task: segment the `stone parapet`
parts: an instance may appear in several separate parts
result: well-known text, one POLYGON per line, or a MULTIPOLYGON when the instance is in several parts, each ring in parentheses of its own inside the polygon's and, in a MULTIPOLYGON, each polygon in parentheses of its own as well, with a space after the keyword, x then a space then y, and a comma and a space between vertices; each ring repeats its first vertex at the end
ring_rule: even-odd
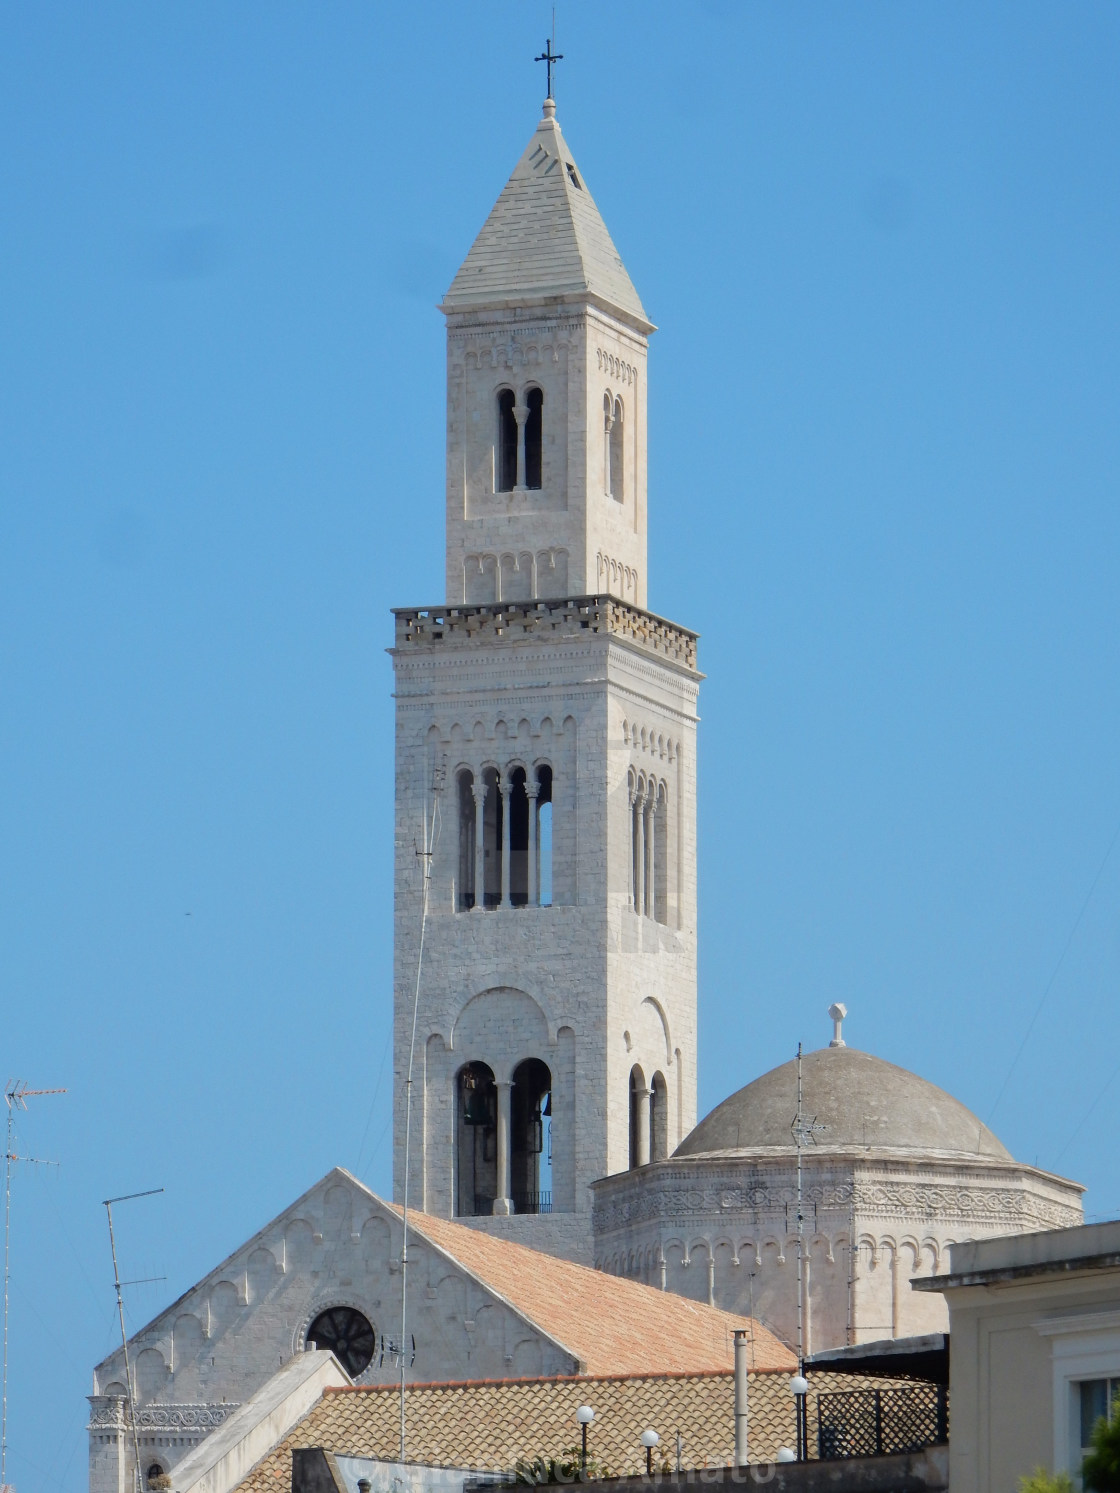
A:
POLYGON ((617 636, 691 672, 698 673, 698 634, 607 594, 547 600, 394 609, 396 651, 419 647, 456 647, 490 641, 503 642, 585 636, 588 632, 617 636))

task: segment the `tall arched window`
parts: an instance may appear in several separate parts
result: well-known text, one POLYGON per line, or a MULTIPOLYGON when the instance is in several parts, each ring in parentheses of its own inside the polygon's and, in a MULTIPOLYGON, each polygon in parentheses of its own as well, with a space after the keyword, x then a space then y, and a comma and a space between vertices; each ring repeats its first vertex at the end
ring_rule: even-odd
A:
POLYGON ((668 1092, 666 1079, 661 1072, 656 1072, 652 1078, 650 1098, 650 1160, 655 1161, 666 1159, 668 1153, 668 1092))
POLYGON ((537 824, 536 847, 536 872, 537 906, 551 906, 553 899, 553 771, 551 765, 543 764, 536 769, 537 790, 536 805, 537 824))
POLYGON ((620 503, 624 501, 625 489, 624 428, 623 407, 620 400, 616 400, 613 407, 609 429, 609 458, 610 484, 608 488, 610 495, 620 503))
POLYGON ((489 908, 498 907, 502 899, 504 806, 497 768, 489 767, 482 772, 485 795, 483 814, 483 893, 482 906, 489 908))
POLYGON ((655 920, 663 924, 668 923, 668 828, 667 795, 665 785, 660 783, 657 788, 654 803, 651 811, 653 828, 652 867, 653 893, 650 910, 655 920))
POLYGON ((640 1066, 636 1065, 631 1070, 629 1081, 629 1109, 630 1123, 629 1164, 631 1169, 648 1164, 650 1135, 649 1124, 649 1104, 650 1092, 640 1066))
POLYGON ((527 391, 526 402, 528 412, 524 427, 524 460, 526 488, 536 490, 542 488, 543 456, 543 391, 534 386, 527 391))
POLYGON ((469 1217, 491 1215, 497 1191, 497 1157, 496 1152, 497 1094, 493 1071, 483 1062, 469 1062, 461 1069, 456 1078, 456 1215, 469 1217))
POLYGON ((512 390, 504 389, 498 393, 497 416, 498 424, 496 458, 496 490, 506 492, 513 491, 516 485, 518 449, 518 425, 514 414, 515 396, 512 390))
POLYGON ((509 817, 509 842, 510 864, 509 897, 512 906, 525 906, 529 901, 529 851, 531 806, 526 791, 527 774, 524 768, 516 767, 508 774, 506 795, 509 817))
POLYGON ((523 1062, 513 1071, 511 1095, 511 1193, 516 1213, 550 1213, 552 1206, 551 1179, 551 1098, 552 1078, 548 1065, 534 1057, 523 1062))
POLYGON ((459 843, 457 889, 457 907, 459 911, 467 911, 475 906, 476 847, 476 810, 473 773, 466 769, 458 774, 458 815, 459 843))

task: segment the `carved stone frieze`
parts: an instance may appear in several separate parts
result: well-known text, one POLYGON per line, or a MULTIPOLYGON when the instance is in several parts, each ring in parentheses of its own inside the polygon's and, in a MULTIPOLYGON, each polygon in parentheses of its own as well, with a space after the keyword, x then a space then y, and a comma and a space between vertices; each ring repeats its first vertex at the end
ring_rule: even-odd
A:
MULTIPOLYGON (((193 1428, 207 1433, 223 1423, 239 1407, 237 1403, 203 1404, 153 1404, 140 1407, 136 1413, 136 1425, 147 1430, 171 1433, 193 1428)), ((127 1400, 119 1397, 95 1397, 91 1402, 89 1429, 120 1428, 128 1425, 127 1400)))

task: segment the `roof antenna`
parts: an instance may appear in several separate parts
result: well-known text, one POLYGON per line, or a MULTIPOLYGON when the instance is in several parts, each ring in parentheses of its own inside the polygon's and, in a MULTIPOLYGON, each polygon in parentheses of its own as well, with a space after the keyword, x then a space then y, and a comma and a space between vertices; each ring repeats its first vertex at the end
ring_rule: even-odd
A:
POLYGON ((802 1065, 802 1044, 798 1043, 797 1055, 797 1110, 791 1129, 796 1149, 797 1251, 797 1376, 802 1379, 804 1372, 804 1308, 805 1304, 804 1259, 804 1225, 802 1175, 802 1153, 805 1146, 815 1144, 815 1136, 828 1128, 813 1117, 805 1117, 803 1111, 802 1065))
POLYGON ((129 1364, 127 1338, 123 1307, 122 1284, 128 1285, 146 1283, 138 1280, 122 1283, 120 1279, 113 1226, 112 1204, 158 1194, 164 1191, 163 1187, 121 1196, 102 1201, 107 1213, 118 1312, 121 1329, 126 1391, 135 1457, 135 1483, 138 1493, 143 1493, 144 1481, 141 1463, 131 1370, 129 1364))
MULTIPOLYGON (((415 1345, 412 1339, 410 1356, 407 1350, 410 1340, 407 1327, 407 1285, 411 1110, 414 1062, 423 958, 433 860, 440 829, 440 800, 446 779, 446 757, 434 768, 432 786, 432 811, 430 821, 424 805, 421 848, 417 848, 416 855, 421 867, 421 914, 408 1067, 405 1088, 404 1176, 402 1201, 401 1302, 399 1424, 399 1462, 405 1464, 406 1430, 406 1373, 415 1358, 415 1345)), ((395 1354, 396 1348, 390 1343, 389 1347, 395 1354)))
POLYGON ((829 1044, 829 1048, 842 1048, 846 1046, 841 1034, 842 1024, 848 1013, 846 1006, 842 1002, 832 1003, 828 1009, 828 1014, 834 1025, 833 1037, 829 1044))
POLYGON ((14 1133, 13 1124, 15 1108, 27 1109, 26 1098, 66 1093, 67 1089, 32 1090, 21 1080, 9 1081, 4 1093, 7 1110, 7 1122, 5 1160, 4 1267, 3 1294, 3 1355, 2 1378, 2 1411, 0 1415, 0 1490, 6 1487, 8 1347, 9 1335, 10 1251, 11 1177, 13 1162, 23 1162, 30 1165, 51 1166, 57 1163, 18 1154, 14 1151, 14 1133))

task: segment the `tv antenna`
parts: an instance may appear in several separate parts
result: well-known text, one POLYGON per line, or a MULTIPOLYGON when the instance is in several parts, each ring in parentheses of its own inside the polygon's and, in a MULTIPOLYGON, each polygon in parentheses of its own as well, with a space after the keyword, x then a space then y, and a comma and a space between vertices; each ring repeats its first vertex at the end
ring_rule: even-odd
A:
POLYGON ((421 868, 421 895, 420 926, 408 1064, 405 1088, 404 1172, 402 1198, 401 1287, 402 1291, 400 1345, 413 1342, 411 1359, 400 1350, 399 1431, 399 1462, 404 1465, 406 1442, 406 1372, 414 1360, 416 1347, 407 1330, 408 1230, 412 1088, 423 958, 433 861, 440 830, 440 801, 446 780, 446 757, 434 767, 432 782, 432 807, 429 821, 426 802, 423 809, 422 846, 415 851, 421 868))
POLYGON ((804 1358, 804 1222, 802 1172, 802 1153, 806 1146, 815 1144, 815 1136, 827 1130, 827 1126, 817 1123, 815 1117, 805 1117, 803 1109, 802 1061, 802 1045, 799 1041, 797 1052, 797 1111, 790 1128, 796 1148, 797 1256, 797 1346, 798 1376, 803 1378, 804 1358))
POLYGON ((411 1367, 415 1364, 416 1344, 414 1335, 410 1335, 407 1348, 403 1352, 400 1344, 382 1334, 378 1341, 378 1368, 384 1367, 387 1361, 394 1367, 411 1367))
POLYGON ((129 1363, 127 1337, 124 1317, 122 1288, 126 1285, 139 1284, 166 1277, 156 1277, 126 1282, 120 1280, 112 1213, 113 1204, 163 1193, 164 1189, 160 1187, 104 1200, 103 1204, 106 1208, 113 1266, 116 1297, 121 1334, 124 1363, 126 1392, 135 1460, 135 1482, 137 1493, 143 1493, 143 1482, 131 1370, 129 1363))
POLYGON ((66 1093, 66 1089, 32 1090, 21 1079, 10 1080, 4 1091, 7 1114, 5 1160, 4 1265, 3 1296, 3 1339, 2 1362, 2 1410, 0 1414, 0 1489, 6 1488, 8 1351, 9 1341, 11 1184, 12 1166, 17 1162, 37 1166, 57 1166, 56 1162, 17 1154, 14 1148, 14 1114, 16 1109, 27 1109, 27 1098, 66 1093))

